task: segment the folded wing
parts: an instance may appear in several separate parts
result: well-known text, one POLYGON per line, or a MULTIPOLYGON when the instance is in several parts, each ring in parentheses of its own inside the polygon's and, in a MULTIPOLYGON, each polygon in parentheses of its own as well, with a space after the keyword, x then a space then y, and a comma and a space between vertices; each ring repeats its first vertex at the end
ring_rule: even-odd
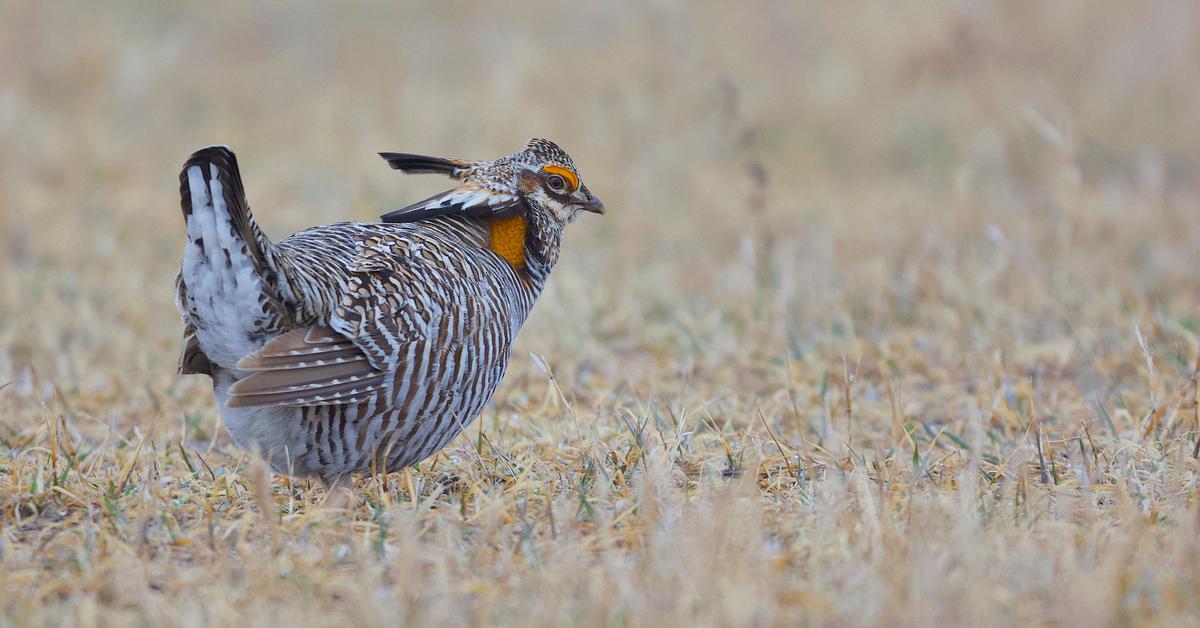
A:
POLYGON ((237 367, 252 373, 230 387, 228 407, 259 406, 312 406, 363 403, 385 388, 385 371, 375 368, 364 353, 348 338, 325 326, 310 326, 288 332, 266 343, 262 349, 243 358, 237 367))
POLYGON ((430 323, 442 315, 444 309, 438 283, 425 276, 422 281, 413 277, 413 267, 423 263, 411 254, 405 242, 380 235, 365 235, 360 239, 342 291, 341 300, 326 322, 289 331, 265 343, 261 349, 242 358, 236 368, 250 373, 230 387, 229 407, 260 406, 317 406, 365 403, 372 399, 389 404, 388 390, 398 366, 426 342, 430 323))

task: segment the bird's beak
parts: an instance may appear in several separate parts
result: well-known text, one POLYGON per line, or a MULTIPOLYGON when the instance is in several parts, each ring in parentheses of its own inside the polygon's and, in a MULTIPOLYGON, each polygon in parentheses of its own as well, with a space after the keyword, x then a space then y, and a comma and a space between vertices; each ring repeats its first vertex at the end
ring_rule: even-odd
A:
POLYGON ((600 199, 588 193, 586 200, 576 203, 580 208, 586 211, 597 214, 604 214, 605 210, 604 205, 600 199))

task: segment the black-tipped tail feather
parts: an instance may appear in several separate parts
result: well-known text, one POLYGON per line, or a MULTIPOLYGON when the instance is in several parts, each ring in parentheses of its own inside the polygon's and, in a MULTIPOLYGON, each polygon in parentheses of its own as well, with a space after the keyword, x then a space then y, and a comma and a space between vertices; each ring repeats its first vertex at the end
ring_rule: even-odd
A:
POLYGON ((186 325, 185 347, 179 368, 181 373, 214 373, 217 368, 232 368, 242 356, 261 347, 261 343, 277 334, 291 318, 278 292, 279 272, 270 242, 257 226, 250 212, 236 158, 228 147, 210 146, 198 150, 187 159, 180 174, 181 206, 187 228, 187 237, 178 284, 178 303, 186 325))
POLYGON ((193 213, 193 202, 188 173, 197 166, 205 183, 211 187, 211 183, 214 179, 219 181, 223 199, 231 222, 239 238, 246 243, 248 252, 252 257, 258 269, 263 269, 266 263, 262 248, 264 238, 252 219, 235 155, 227 146, 215 145, 202 148, 194 152, 184 164, 180 174, 180 185, 181 205, 185 219, 193 213))

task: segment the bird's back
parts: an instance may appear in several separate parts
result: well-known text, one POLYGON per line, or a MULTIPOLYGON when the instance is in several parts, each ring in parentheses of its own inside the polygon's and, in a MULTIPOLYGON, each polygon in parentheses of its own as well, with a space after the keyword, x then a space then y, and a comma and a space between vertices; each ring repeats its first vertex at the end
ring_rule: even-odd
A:
POLYGON ((406 337, 390 339, 400 350, 388 353, 385 369, 387 384, 379 393, 359 403, 302 406, 302 421, 309 426, 303 454, 294 461, 332 477, 367 467, 399 469, 438 451, 483 409, 505 373, 513 338, 537 295, 515 269, 486 249, 487 229, 479 220, 446 218, 411 224, 343 223, 311 228, 279 242, 275 250, 293 300, 297 327, 344 323, 342 331, 352 336, 360 333, 358 327, 385 315, 401 319, 394 327, 406 337))

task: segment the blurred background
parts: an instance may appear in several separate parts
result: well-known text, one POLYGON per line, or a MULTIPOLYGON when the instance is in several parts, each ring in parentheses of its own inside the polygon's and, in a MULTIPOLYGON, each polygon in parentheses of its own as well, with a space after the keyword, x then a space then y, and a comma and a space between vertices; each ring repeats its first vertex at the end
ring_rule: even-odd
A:
POLYGON ((1198 524, 1195 370, 1200 323, 1200 74, 1200 7, 1177 0, 839 2, 202 2, 0 0, 0 610, 15 623, 207 625, 582 623, 603 617, 611 625, 1194 625, 1198 524), (174 374, 182 339, 172 284, 184 244, 177 169, 196 147, 221 142, 234 148, 257 220, 275 240, 313 224, 367 219, 447 188, 446 179, 401 176, 375 155, 388 150, 487 160, 519 149, 530 136, 558 141, 609 210, 571 225, 562 258, 515 347, 508 376, 479 422, 421 469, 359 479, 353 503, 344 508, 315 485, 269 476, 225 436, 207 379, 174 374))
POLYGON ((610 212, 573 225, 562 262, 515 355, 548 352, 581 388, 589 374, 662 382, 683 371, 725 385, 766 387, 763 371, 789 346, 793 357, 854 355, 899 337, 939 363, 979 374, 998 350, 1007 357, 1065 336, 1129 348, 1131 315, 1165 316, 1185 363, 1198 291, 1196 207, 1200 104, 1198 10, 1184 1, 928 2, 915 4, 766 2, 749 5, 661 0, 647 3, 316 3, 0 3, 0 383, 13 380, 20 394, 38 396, 37 384, 140 399, 144 388, 173 387, 179 328, 171 293, 184 231, 178 208, 177 168, 195 147, 225 142, 238 152, 252 208, 274 239, 315 223, 366 219, 446 187, 444 180, 397 175, 374 155, 381 149, 487 159, 519 149, 528 137, 549 137, 567 149, 610 212))

